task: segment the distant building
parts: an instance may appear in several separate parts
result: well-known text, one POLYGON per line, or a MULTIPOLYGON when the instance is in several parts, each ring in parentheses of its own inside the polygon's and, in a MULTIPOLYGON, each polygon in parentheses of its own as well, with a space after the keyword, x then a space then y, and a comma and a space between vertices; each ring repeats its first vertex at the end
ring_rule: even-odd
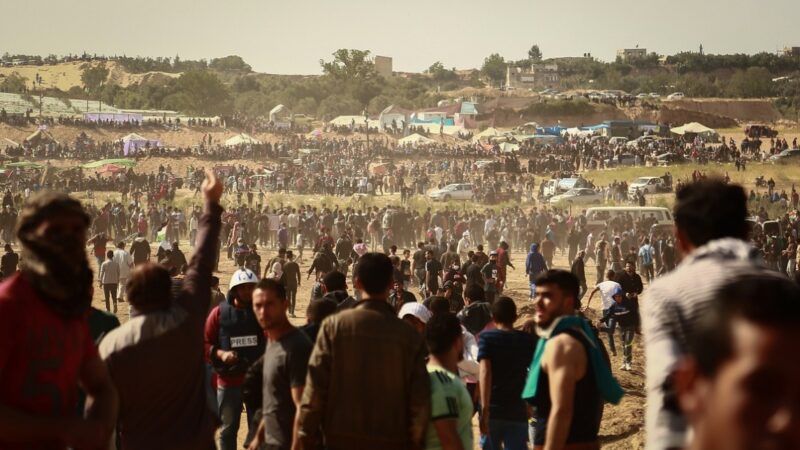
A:
POLYGON ((385 78, 390 78, 393 74, 393 61, 391 57, 379 56, 375 56, 374 61, 375 69, 377 74, 385 78))
POLYGON ((530 68, 507 67, 506 82, 506 87, 517 88, 524 88, 529 89, 541 87, 552 87, 560 82, 560 78, 557 63, 541 63, 539 64, 532 64, 530 68))
POLYGON ((647 56, 647 50, 644 48, 636 48, 632 49, 619 49, 617 52, 617 58, 624 62, 633 60, 643 58, 647 56))
POLYGON ((783 50, 783 55, 786 56, 800 56, 800 47, 796 46, 791 46, 793 47, 785 47, 783 50))

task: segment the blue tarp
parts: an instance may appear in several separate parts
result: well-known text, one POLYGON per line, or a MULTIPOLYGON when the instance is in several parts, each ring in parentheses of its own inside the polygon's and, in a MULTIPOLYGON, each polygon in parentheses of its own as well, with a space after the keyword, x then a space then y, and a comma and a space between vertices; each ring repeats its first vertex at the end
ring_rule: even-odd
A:
MULTIPOLYGON (((433 119, 425 120, 420 119, 416 117, 412 117, 409 121, 409 124, 413 125, 414 124, 432 124, 441 125, 443 120, 437 118, 433 119)), ((443 125, 448 126, 455 126, 454 119, 450 118, 451 119, 444 119, 443 125)))

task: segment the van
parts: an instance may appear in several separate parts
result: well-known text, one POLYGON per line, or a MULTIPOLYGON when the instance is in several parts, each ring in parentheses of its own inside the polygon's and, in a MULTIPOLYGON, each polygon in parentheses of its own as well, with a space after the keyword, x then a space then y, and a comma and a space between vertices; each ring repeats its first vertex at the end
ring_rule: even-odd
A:
POLYGON ((666 230, 671 230, 674 224, 674 220, 670 210, 663 207, 591 207, 586 210, 587 229, 594 231, 605 229, 609 220, 619 216, 630 215, 635 223, 642 218, 651 216, 655 218, 656 222, 655 227, 666 230))
POLYGON ((566 192, 575 188, 593 188, 592 184, 588 181, 580 177, 578 178, 573 178, 551 179, 545 181, 544 187, 542 192, 543 198, 549 198, 566 192))

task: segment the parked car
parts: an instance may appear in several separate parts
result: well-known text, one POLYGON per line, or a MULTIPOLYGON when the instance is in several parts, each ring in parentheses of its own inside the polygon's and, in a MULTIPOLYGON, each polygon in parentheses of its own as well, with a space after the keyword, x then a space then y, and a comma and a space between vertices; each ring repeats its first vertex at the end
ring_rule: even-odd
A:
POLYGON ((636 193, 640 191, 646 194, 651 194, 664 192, 668 192, 670 188, 667 188, 663 178, 659 177, 639 177, 639 178, 630 183, 628 189, 628 197, 633 198, 636 193))
POLYGON ((603 202, 603 195, 598 193, 591 189, 585 188, 578 188, 576 189, 572 189, 563 194, 557 195, 550 198, 549 202, 552 204, 556 204, 562 202, 570 203, 593 204, 599 204, 603 202))
POLYGON ((787 149, 769 158, 770 161, 775 164, 782 164, 795 163, 799 161, 800 153, 800 149, 787 149))
POLYGON ((636 164, 636 159, 635 155, 629 154, 621 154, 605 160, 606 167, 628 166, 632 166, 636 164))
POLYGON ((649 93, 648 97, 649 96, 651 98, 659 98, 661 97, 660 94, 656 93, 649 93))
POLYGON ((769 126, 758 124, 748 124, 744 130, 745 133, 748 138, 762 138, 760 137, 772 138, 777 137, 778 131, 773 129, 769 126))
POLYGON ((649 97, 647 93, 639 93, 641 94, 637 94, 636 97, 638 99, 645 99, 649 97))
POLYGON ((681 92, 676 92, 667 96, 667 99, 670 100, 679 100, 685 98, 685 94, 681 92))
POLYGON ((472 184, 451 184, 443 187, 443 188, 435 190, 429 193, 428 196, 431 200, 436 201, 465 200, 474 200, 475 196, 472 184))

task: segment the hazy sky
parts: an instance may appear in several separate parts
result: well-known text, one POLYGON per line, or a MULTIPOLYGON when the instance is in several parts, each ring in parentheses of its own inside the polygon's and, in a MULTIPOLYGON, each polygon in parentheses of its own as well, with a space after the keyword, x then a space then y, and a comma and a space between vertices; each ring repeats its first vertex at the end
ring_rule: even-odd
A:
POLYGON ((23 1, 3 0, 0 9, 0 52, 39 54, 89 53, 181 57, 187 59, 211 58, 233 54, 241 55, 256 71, 289 74, 319 74, 319 58, 328 59, 337 48, 358 48, 393 57, 395 71, 422 71, 438 59, 447 67, 467 68, 480 66, 485 56, 496 51, 508 59, 522 59, 532 44, 539 44, 545 57, 578 56, 588 51, 602 60, 613 60, 617 48, 640 46, 662 54, 698 49, 701 42, 708 53, 723 53, 773 51, 786 45, 800 46, 800 0, 670 0, 609 0, 602 2, 583 0, 540 1, 528 0, 458 1, 446 0, 409 0, 392 2, 377 0, 148 0, 121 1, 95 0, 51 0, 23 1), (759 19, 755 25, 747 25, 754 18, 759 19))

